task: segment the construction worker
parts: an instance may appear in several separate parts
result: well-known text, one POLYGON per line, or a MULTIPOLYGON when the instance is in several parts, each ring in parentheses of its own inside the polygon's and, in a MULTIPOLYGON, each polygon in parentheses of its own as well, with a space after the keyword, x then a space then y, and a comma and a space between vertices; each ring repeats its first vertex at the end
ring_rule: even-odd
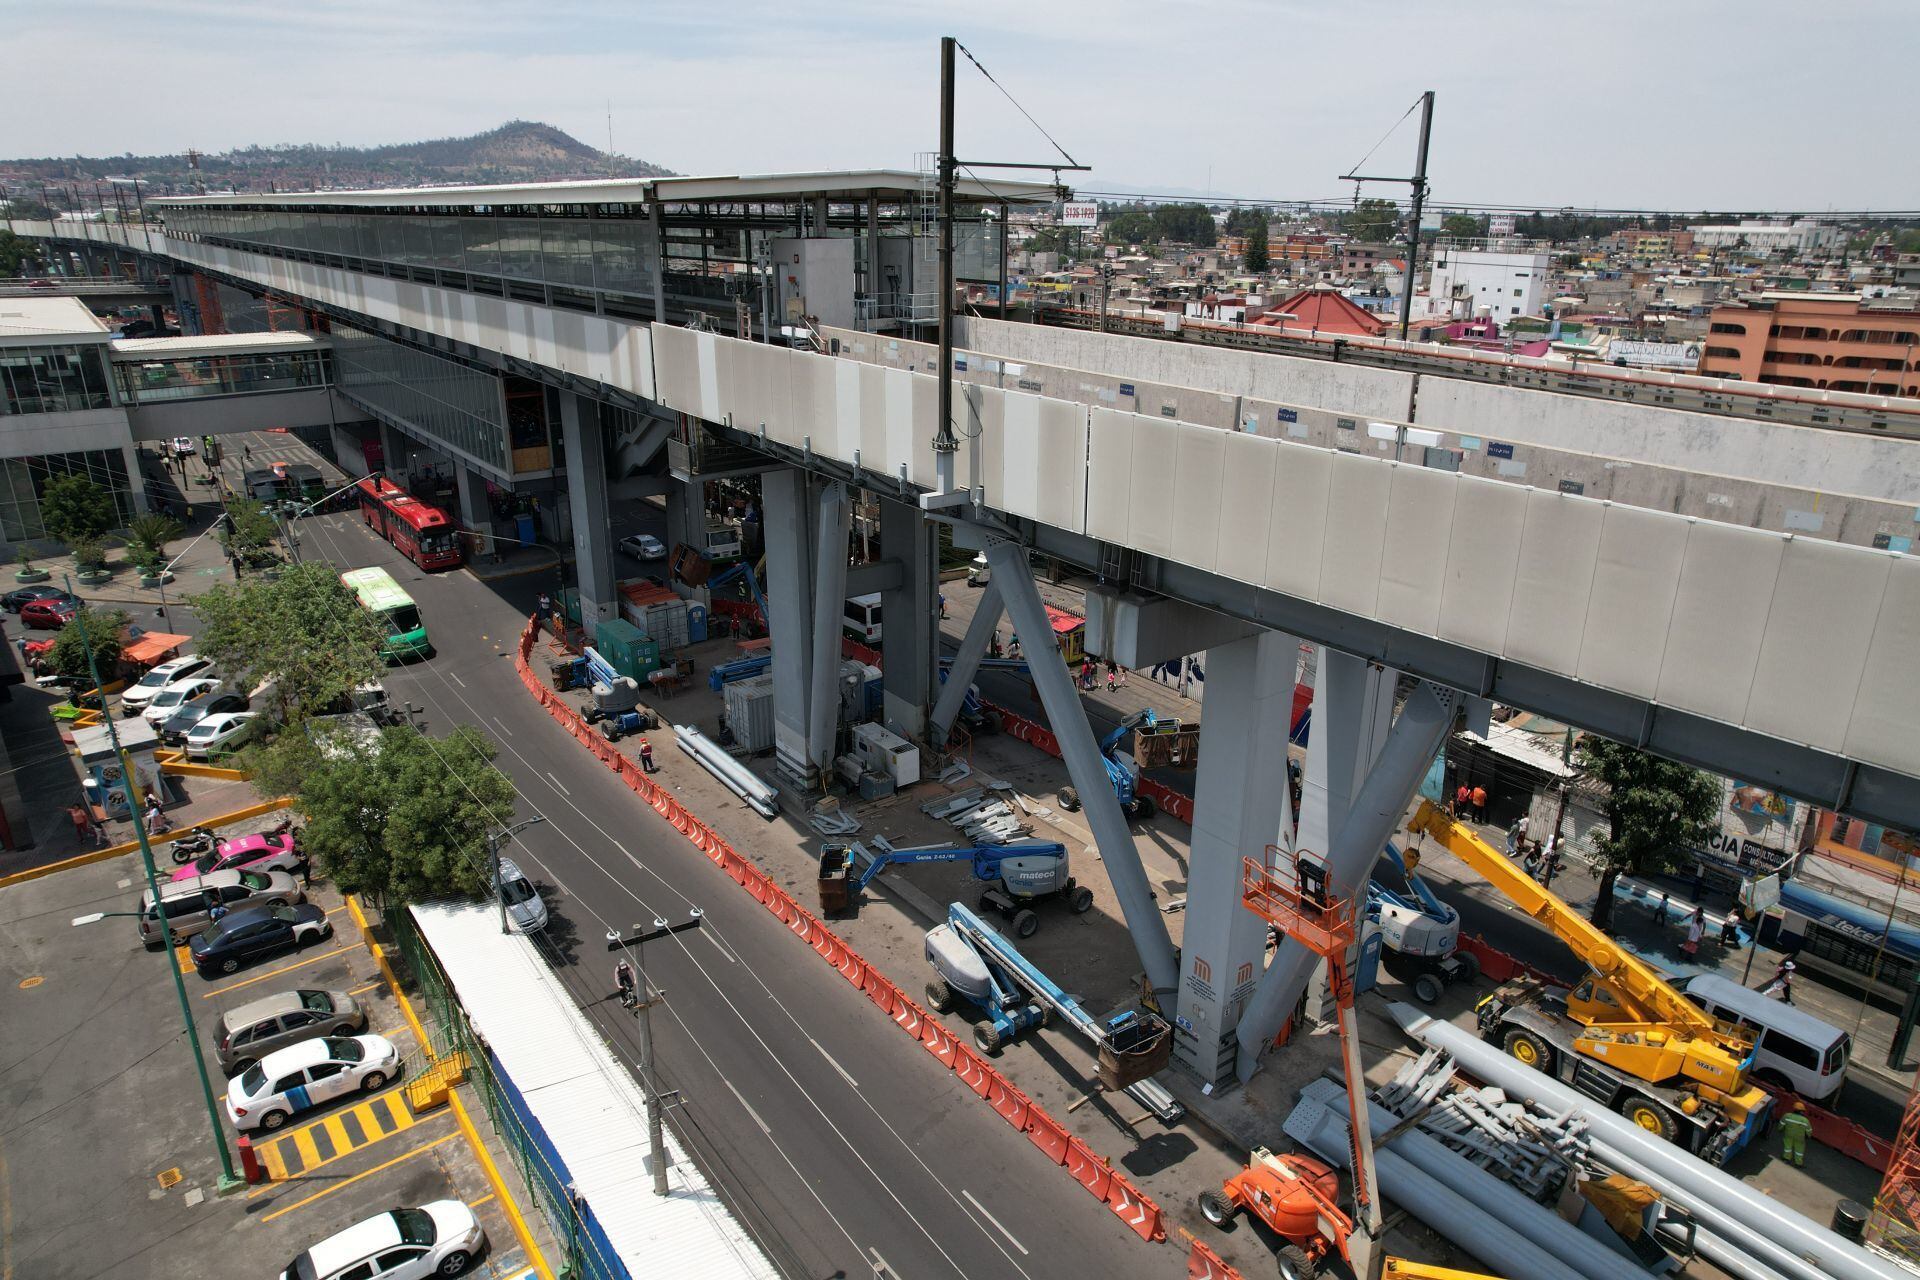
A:
POLYGON ((656 772, 656 767, 653 757, 653 751, 650 741, 645 737, 641 737, 638 748, 640 762, 644 773, 650 774, 656 772))
POLYGON ((1796 1167, 1803 1167, 1806 1139, 1812 1127, 1803 1102, 1796 1100, 1791 1105, 1788 1113, 1780 1122, 1784 1158, 1796 1167))
POLYGON ((638 1003, 636 994, 637 982, 634 969, 626 959, 622 958, 616 965, 615 974, 617 987, 621 1004, 627 1008, 634 1008, 638 1003))

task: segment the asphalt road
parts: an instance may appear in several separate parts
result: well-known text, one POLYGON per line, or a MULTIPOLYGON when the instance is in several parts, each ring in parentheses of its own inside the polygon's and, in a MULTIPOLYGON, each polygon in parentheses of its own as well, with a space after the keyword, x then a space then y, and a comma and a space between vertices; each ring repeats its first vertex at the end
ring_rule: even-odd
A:
POLYGON ((650 977, 669 997, 655 1028, 664 1087, 680 1091, 672 1121, 738 1214, 790 1276, 946 1277, 1167 1274, 1172 1250, 1147 1247, 872 1009, 870 1005, 607 771, 599 767, 527 696, 512 668, 513 642, 543 577, 521 578, 491 589, 462 572, 426 576, 372 536, 350 515, 302 520, 303 549, 346 567, 376 563, 387 567, 420 604, 438 651, 432 660, 390 674, 393 698, 425 707, 429 730, 442 733, 460 721, 479 725, 500 743, 499 765, 520 788, 519 819, 539 812, 547 821, 516 838, 511 854, 548 887, 555 963, 577 997, 630 1062, 638 1052, 632 1025, 615 1000, 604 932, 704 909, 705 926, 661 943, 645 958, 650 977))

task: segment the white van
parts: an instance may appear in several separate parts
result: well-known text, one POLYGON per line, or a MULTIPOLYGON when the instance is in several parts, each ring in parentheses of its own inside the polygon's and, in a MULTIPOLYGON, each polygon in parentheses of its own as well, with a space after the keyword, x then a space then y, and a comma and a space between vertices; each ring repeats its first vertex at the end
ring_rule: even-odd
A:
POLYGON ((1688 979, 1683 988, 1689 998, 1711 1016, 1738 1024, 1755 1035, 1755 1052, 1751 1074, 1762 1083, 1787 1088, 1811 1102, 1831 1099, 1843 1085, 1851 1052, 1850 1036, 1807 1012, 1716 975, 1704 974, 1688 979))
POLYGON ((871 647, 880 645, 882 634, 882 619, 881 596, 878 592, 849 598, 844 606, 843 629, 845 634, 860 643, 871 647))

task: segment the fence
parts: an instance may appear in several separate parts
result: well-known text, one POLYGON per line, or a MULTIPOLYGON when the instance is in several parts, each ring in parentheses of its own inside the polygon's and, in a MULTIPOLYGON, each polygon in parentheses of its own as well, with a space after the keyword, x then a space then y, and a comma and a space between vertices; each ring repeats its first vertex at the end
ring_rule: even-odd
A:
POLYGON ((609 1280, 632 1280, 628 1271, 615 1255, 589 1205, 575 1200, 567 1188, 571 1179, 537 1119, 473 1028, 444 969, 407 910, 388 911, 383 918, 393 938, 394 952, 423 1010, 424 1048, 438 1060, 463 1054, 468 1064, 468 1079, 484 1100, 492 1128, 509 1155, 526 1200, 538 1208, 566 1253, 562 1276, 609 1280))

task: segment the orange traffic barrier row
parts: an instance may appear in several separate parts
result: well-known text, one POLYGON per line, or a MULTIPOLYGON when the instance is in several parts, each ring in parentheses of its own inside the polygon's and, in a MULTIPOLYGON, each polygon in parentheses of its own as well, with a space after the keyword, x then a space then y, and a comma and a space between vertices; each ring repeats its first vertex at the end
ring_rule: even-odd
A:
MULTIPOLYGON (((530 621, 517 648, 516 666, 523 683, 557 721, 619 775, 638 797, 680 832, 906 1033, 915 1037, 926 1050, 1056 1165, 1065 1169, 1137 1235, 1150 1242, 1166 1239, 1165 1218, 1160 1207, 1038 1106, 980 1054, 962 1042, 822 922, 596 732, 530 670, 529 657, 537 637, 536 623, 530 621)), ((871 650, 848 641, 848 647, 879 657, 871 650)))
POLYGON ((1189 1280, 1242 1280, 1240 1273, 1221 1259, 1217 1253, 1197 1238, 1189 1237, 1190 1245, 1186 1274, 1189 1280))

